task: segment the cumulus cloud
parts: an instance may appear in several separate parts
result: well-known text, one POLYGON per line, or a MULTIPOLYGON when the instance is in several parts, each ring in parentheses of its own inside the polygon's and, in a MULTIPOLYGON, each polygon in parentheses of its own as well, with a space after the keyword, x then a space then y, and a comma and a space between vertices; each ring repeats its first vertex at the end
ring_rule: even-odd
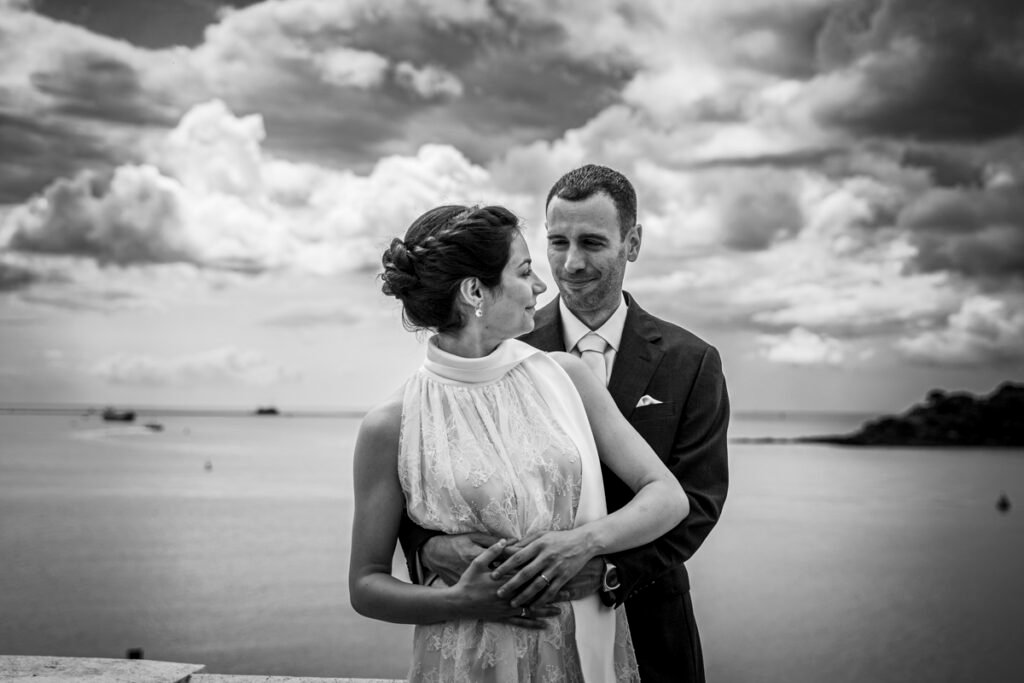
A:
POLYGON ((114 265, 189 263, 205 268, 257 273, 269 270, 292 269, 327 274, 377 265, 382 244, 427 208, 446 201, 495 200, 500 194, 490 185, 488 174, 449 146, 424 146, 416 156, 382 158, 368 176, 279 160, 263 153, 264 127, 259 116, 236 117, 216 100, 192 109, 166 138, 158 152, 161 168, 151 165, 127 165, 116 168, 108 179, 85 172, 72 179, 59 179, 39 196, 10 212, 4 220, 5 248, 19 252, 83 256, 114 265))
POLYGON ((925 278, 902 281, 894 278, 887 285, 869 280, 861 282, 852 280, 845 283, 827 280, 817 283, 807 280, 792 282, 776 281, 766 278, 759 286, 775 285, 774 292, 756 295, 756 287, 744 288, 743 297, 762 303, 765 307, 752 313, 750 320, 757 325, 773 329, 797 325, 847 338, 853 338, 895 332, 921 324, 928 324, 944 315, 958 302, 959 292, 954 288, 938 286, 936 280, 925 278))
POLYGON ((19 251, 96 257, 99 261, 121 265, 139 262, 161 263, 187 260, 191 248, 181 237, 180 201, 175 184, 150 166, 118 168, 109 182, 86 171, 71 180, 58 179, 44 194, 11 213, 7 218, 8 248, 19 251))
POLYGON ((899 341, 898 348, 913 360, 930 364, 977 365, 1018 361, 1024 359, 1024 302, 1020 298, 1009 300, 983 295, 977 295, 965 300, 959 310, 949 316, 944 327, 907 336, 899 341))
POLYGON ((108 357, 96 363, 92 369, 94 374, 113 384, 142 385, 174 385, 200 383, 225 382, 255 385, 267 385, 300 380, 298 373, 282 365, 273 362, 258 352, 230 347, 225 347, 189 355, 174 357, 160 357, 122 354, 108 357))
MULTIPOLYGON (((19 98, 0 112, 0 140, 44 140, 58 123, 75 135, 68 162, 45 191, 8 214, 0 241, 9 251, 81 255, 109 265, 191 263, 208 272, 294 270, 323 275, 377 266, 381 246, 421 211, 440 202, 503 202, 533 220, 552 181, 582 162, 604 163, 625 172, 637 186, 645 242, 633 289, 681 307, 683 299, 763 337, 769 358, 789 363, 850 360, 848 342, 890 344, 900 334, 918 356, 939 335, 980 325, 948 321, 1009 314, 1001 309, 965 303, 979 296, 1004 297, 1022 289, 1024 144, 1020 143, 1019 10, 1002 3, 804 0, 724 0, 714 3, 596 1, 586 13, 572 3, 299 1, 260 4, 224 13, 194 49, 152 52, 61 27, 62 46, 32 29, 33 49, 19 52, 17 31, 0 69, 0 97, 19 98), (149 130, 129 155, 109 153, 110 137, 86 137, 85 119, 119 121, 149 130), (185 113, 171 133, 158 131, 168 112, 185 113), (120 96, 130 105, 123 116, 106 111, 120 96), (69 171, 83 164, 107 168, 84 176, 69 171), (98 92, 96 103, 77 102, 88 85, 98 92), (69 55, 88 55, 77 68, 62 67, 69 55), (61 117, 51 115, 47 98, 63 104, 61 117)), ((335 320, 327 312, 299 314, 295 321, 335 320)), ((0 173, 12 174, 25 162, 0 160, 0 173)), ((59 155, 39 157, 54 169, 59 155)), ((37 148, 26 143, 17 159, 37 148)))
POLYGON ((553 139, 612 104, 637 66, 621 22, 593 19, 577 20, 569 7, 548 8, 528 2, 513 8, 483 1, 384 3, 368 0, 296 0, 288 3, 268 2, 222 12, 197 46, 148 49, 36 14, 27 5, 10 4, 0 12, 0 140, 18 140, 20 130, 37 128, 46 141, 66 140, 63 160, 34 154, 46 147, 26 141, 9 147, 0 168, 0 182, 9 198, 21 199, 57 175, 66 176, 104 160, 109 165, 135 160, 150 136, 170 126, 194 105, 216 97, 241 112, 259 112, 273 131, 272 150, 289 157, 349 166, 365 173, 382 154, 412 154, 426 143, 452 144, 477 163, 496 157, 512 146, 542 138, 553 139), (614 43, 592 40, 599 33, 618 36, 614 43), (7 185, 21 175, 16 187, 7 185))
POLYGON ((761 335, 759 341, 762 346, 762 356, 772 362, 800 366, 838 366, 847 358, 842 343, 837 339, 812 332, 800 327, 791 329, 787 335, 761 335))
POLYGON ((422 67, 418 67, 408 62, 400 62, 395 69, 396 81, 426 99, 445 97, 460 97, 463 93, 463 86, 461 81, 454 75, 444 69, 428 64, 422 67))
POLYGON ((386 77, 389 64, 387 59, 373 52, 338 47, 310 54, 309 58, 316 67, 321 77, 326 82, 341 87, 352 87, 362 89, 369 89, 381 85, 386 77))

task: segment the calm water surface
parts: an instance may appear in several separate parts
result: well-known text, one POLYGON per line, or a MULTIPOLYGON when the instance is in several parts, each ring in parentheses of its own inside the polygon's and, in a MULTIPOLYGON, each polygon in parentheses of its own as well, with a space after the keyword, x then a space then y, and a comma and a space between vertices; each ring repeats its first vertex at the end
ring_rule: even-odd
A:
MULTIPOLYGON (((203 663, 211 672, 319 676, 404 676, 409 650, 410 628, 365 620, 349 609, 346 581, 351 513, 351 452, 358 420, 342 418, 156 417, 166 429, 105 425, 95 417, 0 415, 0 653, 122 657, 127 648, 143 647, 147 658, 203 663)), ((848 449, 820 446, 734 444, 731 450, 732 488, 725 515, 690 567, 709 676, 712 682, 819 682, 1018 681, 1024 665, 1024 452, 1009 450, 848 449), (1018 505, 999 515, 993 504, 1002 490, 1018 505)), ((734 436, 775 436, 846 431, 860 420, 850 416, 734 418, 734 436)))

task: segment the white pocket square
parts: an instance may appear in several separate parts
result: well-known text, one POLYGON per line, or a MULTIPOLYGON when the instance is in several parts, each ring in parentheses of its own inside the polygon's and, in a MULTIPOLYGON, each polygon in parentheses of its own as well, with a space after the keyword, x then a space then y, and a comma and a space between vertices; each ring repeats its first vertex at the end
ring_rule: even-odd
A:
POLYGON ((640 398, 636 407, 643 407, 653 405, 661 404, 663 402, 654 398, 649 395, 645 395, 640 398))

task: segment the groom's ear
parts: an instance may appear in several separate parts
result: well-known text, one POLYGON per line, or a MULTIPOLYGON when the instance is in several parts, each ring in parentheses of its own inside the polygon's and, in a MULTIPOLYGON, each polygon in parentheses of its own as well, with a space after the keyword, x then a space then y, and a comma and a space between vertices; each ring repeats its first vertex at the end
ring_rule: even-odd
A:
POLYGON ((625 239, 627 243, 627 260, 634 263, 638 257, 642 241, 642 225, 637 222, 627 234, 625 239))

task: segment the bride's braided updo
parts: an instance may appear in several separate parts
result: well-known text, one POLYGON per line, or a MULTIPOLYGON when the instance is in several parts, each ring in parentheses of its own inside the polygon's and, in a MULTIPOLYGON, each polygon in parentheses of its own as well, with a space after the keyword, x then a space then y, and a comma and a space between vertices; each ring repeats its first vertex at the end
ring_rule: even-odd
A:
POLYGON ((460 284, 465 278, 476 277, 485 287, 494 288, 500 285, 502 272, 510 256, 511 245, 520 224, 513 213, 500 206, 474 206, 446 205, 429 210, 414 221, 406 232, 404 239, 394 238, 382 256, 382 292, 403 302, 403 323, 410 330, 430 329, 439 332, 453 332, 466 324, 455 301, 460 284))

